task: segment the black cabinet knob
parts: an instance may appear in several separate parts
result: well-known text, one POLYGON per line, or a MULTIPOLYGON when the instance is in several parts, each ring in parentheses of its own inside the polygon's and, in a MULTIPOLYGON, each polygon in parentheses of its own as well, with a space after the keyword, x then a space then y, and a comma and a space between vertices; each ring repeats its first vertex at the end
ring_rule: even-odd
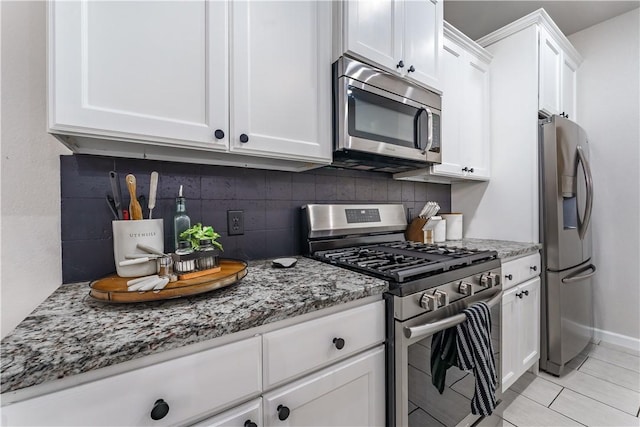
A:
POLYGON ((537 266, 530 266, 530 270, 535 271, 533 272, 537 271, 537 266))
POLYGON ((216 131, 215 129, 214 135, 216 139, 220 139, 224 138, 225 134, 224 133, 221 129, 217 129, 216 131))
POLYGON ((241 143, 247 143, 249 141, 249 137, 245 134, 241 134, 239 138, 241 143))
POLYGON ((334 344, 337 349, 340 350, 343 348, 344 348, 345 342, 345 340, 341 338, 334 338, 333 341, 334 344))
POLYGON ((467 172, 469 169, 466 167, 462 168, 463 173, 464 172, 467 172))
POLYGON ((521 291, 520 293, 516 293, 516 296, 521 299, 523 298, 523 294, 521 291))
POLYGON ((244 422, 244 427, 257 427, 257 424, 249 419, 244 422))
POLYGON ((402 60, 400 60, 396 67, 399 68, 403 68, 404 66, 404 64, 402 60))
POLYGON ((467 170, 471 173, 475 172, 474 171, 474 168, 470 168, 467 170))
POLYGON ((509 275, 505 275, 505 278, 509 280, 512 280, 513 278, 513 277, 510 273, 509 275))
POLYGON ((169 410, 170 409, 168 404, 162 399, 158 399, 154 404, 150 415, 153 420, 159 420, 163 418, 168 414, 169 410))
POLYGON ((411 65, 408 70, 409 73, 416 71, 415 70, 414 66, 412 65, 411 65))
POLYGON ((290 415, 290 411, 289 408, 283 405, 279 405, 277 408, 278 414, 278 419, 282 421, 286 420, 289 416, 290 415))
POLYGON ((526 296, 530 295, 529 294, 529 291, 528 290, 525 290, 521 292, 526 296))

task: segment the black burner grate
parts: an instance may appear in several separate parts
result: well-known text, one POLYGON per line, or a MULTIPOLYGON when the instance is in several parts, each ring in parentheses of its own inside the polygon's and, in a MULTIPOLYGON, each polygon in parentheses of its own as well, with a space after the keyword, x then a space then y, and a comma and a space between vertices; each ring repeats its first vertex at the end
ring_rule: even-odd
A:
POLYGON ((315 257, 320 260, 400 283, 445 272, 450 270, 484 262, 497 258, 497 251, 483 251, 458 247, 448 247, 405 241, 392 243, 352 247, 316 252, 315 257))

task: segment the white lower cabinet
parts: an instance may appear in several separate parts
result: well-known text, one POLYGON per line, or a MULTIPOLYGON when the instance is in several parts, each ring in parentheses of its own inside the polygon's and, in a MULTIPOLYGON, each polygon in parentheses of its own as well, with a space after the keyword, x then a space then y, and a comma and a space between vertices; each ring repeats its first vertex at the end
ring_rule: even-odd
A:
POLYGON ((502 303, 502 392, 506 391, 521 375, 537 363, 539 356, 540 324, 540 280, 538 276, 525 282, 510 288, 504 292, 502 303))
POLYGON ((376 348, 296 381, 264 395, 264 426, 382 426, 385 421, 385 392, 384 365, 385 361, 384 346, 380 345, 376 348))
POLYGON ((385 420, 384 302, 377 301, 277 329, 257 330, 255 336, 206 350, 81 384, 2 406, 0 413, 0 425, 129 426, 187 425, 257 427, 265 425, 290 426, 320 425, 325 426, 370 426, 383 425, 385 420), (282 364, 283 360, 295 368, 290 370, 282 364), (294 355, 291 359, 284 359, 287 354, 294 355))
POLYGON ((2 407, 2 425, 93 426, 159 426, 184 424, 233 404, 259 395, 261 391, 261 337, 253 337, 248 339, 69 388, 2 407))

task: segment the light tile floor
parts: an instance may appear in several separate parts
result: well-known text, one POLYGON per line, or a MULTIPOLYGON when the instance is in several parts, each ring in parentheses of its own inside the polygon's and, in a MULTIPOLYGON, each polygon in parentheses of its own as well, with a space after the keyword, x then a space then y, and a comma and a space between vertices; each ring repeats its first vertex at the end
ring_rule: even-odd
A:
POLYGON ((503 402, 491 417, 485 419, 478 425, 483 426, 623 426, 640 426, 640 351, 601 342, 587 347, 584 352, 569 363, 570 368, 559 378, 543 372, 537 376, 527 372, 503 394, 503 402))

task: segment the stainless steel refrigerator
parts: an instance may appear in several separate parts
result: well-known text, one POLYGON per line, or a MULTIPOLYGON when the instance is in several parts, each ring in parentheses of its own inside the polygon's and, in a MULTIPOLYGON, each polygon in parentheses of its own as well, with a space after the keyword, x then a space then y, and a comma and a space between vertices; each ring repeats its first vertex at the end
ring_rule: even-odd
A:
POLYGON ((555 375, 561 375, 567 363, 581 352, 593 338, 593 300, 592 279, 597 269, 592 262, 591 217, 593 201, 593 183, 589 163, 589 148, 586 132, 575 123, 563 117, 555 115, 548 119, 540 120, 539 131, 540 165, 540 240, 543 245, 542 261, 541 316, 541 349, 540 368, 555 375))

